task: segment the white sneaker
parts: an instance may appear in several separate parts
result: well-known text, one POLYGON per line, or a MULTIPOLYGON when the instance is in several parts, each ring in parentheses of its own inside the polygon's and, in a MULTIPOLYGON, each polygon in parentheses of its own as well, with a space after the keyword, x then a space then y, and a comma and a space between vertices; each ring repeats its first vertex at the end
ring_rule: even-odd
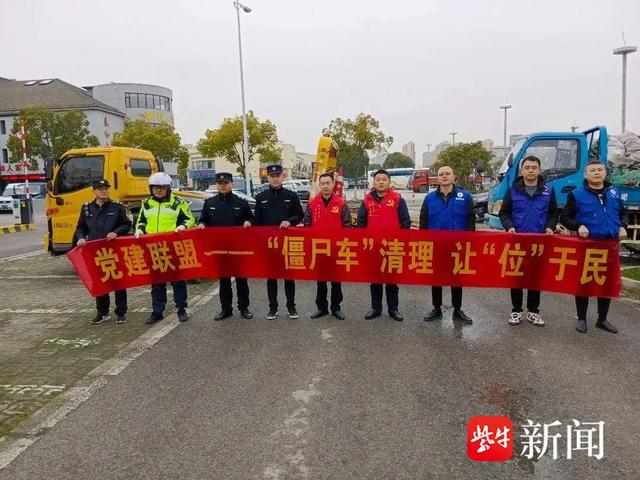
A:
POLYGON ((531 312, 527 312, 527 320, 536 326, 541 326, 541 327, 545 325, 545 323, 540 314, 538 313, 531 312))
POLYGON ((523 318, 523 313, 521 312, 512 312, 510 315, 508 322, 511 325, 516 325, 520 324, 523 318))

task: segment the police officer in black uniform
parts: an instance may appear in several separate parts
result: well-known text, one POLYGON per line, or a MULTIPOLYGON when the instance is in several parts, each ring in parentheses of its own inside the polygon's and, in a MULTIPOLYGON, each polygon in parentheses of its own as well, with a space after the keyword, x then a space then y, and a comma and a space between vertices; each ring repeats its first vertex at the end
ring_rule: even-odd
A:
MULTIPOLYGON (((258 226, 280 226, 283 230, 298 224, 305 218, 297 193, 282 187, 283 178, 282 177, 283 169, 281 165, 275 164, 267 166, 269 188, 256 196, 255 216, 252 224, 258 226)), ((266 319, 272 320, 278 316, 278 302, 277 297, 278 287, 276 279, 267 279, 267 285, 269 304, 269 312, 266 319)), ((289 317, 295 319, 299 317, 295 303, 295 284, 293 280, 284 280, 284 286, 289 317)))
MULTIPOLYGON (((218 195, 208 199, 204 203, 201 215, 198 224, 198 228, 203 229, 207 227, 226 227, 237 226, 250 227, 253 214, 247 201, 239 197, 232 192, 233 186, 233 178, 231 173, 216 173, 215 179, 218 195)), ((230 277, 220 277, 220 291, 221 311, 214 317, 214 321, 220 321, 233 315, 232 304, 233 296, 230 277)), ((238 309, 242 317, 249 319, 253 318, 253 314, 249 310, 249 288, 247 278, 236 278, 238 309)))
MULTIPOLYGON (((105 238, 111 240, 119 236, 124 236, 130 233, 132 223, 126 213, 125 206, 109 199, 109 191, 110 185, 108 181, 103 179, 93 183, 93 192, 96 198, 92 201, 84 203, 82 207, 74 236, 74 243, 79 247, 83 247, 89 241, 105 238)), ((109 294, 96 297, 97 314, 91 324, 99 324, 109 320, 110 299, 109 294)), ((116 308, 115 312, 117 325, 126 322, 127 304, 127 290, 116 290, 115 295, 116 308)))

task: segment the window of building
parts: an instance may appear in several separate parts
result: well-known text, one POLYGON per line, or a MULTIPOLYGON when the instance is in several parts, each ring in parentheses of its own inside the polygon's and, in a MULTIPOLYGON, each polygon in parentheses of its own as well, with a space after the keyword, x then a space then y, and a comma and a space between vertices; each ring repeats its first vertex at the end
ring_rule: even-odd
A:
POLYGON ((133 176, 145 177, 149 177, 151 174, 151 166, 149 161, 144 159, 131 159, 129 163, 130 163, 130 171, 133 176))
POLYGON ((0 120, 0 134, 6 134, 6 124, 5 120, 0 120))
POLYGON ((80 157, 72 157, 65 160, 60 169, 55 188, 54 193, 57 194, 72 192, 89 187, 95 182, 104 178, 104 156, 82 156, 80 157))
POLYGON ((127 92, 125 95, 125 108, 133 108, 152 109, 170 112, 172 110, 171 106, 172 100, 168 97, 159 95, 140 93, 135 93, 127 92))
POLYGON ((4 148, 2 150, 2 163, 8 163, 9 159, 8 153, 8 149, 4 148))

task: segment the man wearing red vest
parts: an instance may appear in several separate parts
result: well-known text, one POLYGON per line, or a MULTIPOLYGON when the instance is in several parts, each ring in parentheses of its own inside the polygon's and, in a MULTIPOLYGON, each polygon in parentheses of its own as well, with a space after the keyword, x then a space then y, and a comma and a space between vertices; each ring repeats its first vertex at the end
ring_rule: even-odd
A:
MULTIPOLYGON (((335 229, 351 226, 351 217, 349 209, 344 199, 340 196, 334 193, 335 182, 332 174, 325 173, 319 176, 319 193, 308 202, 304 218, 304 225, 318 228, 335 229)), ((317 281, 317 288, 316 303, 318 311, 309 317, 315 319, 329 314, 329 304, 327 300, 328 287, 326 281, 317 281)), ((344 320, 345 316, 341 311, 340 305, 343 299, 342 291, 340 282, 331 282, 331 298, 330 309, 333 316, 339 320, 344 320)))
MULTIPOLYGON (((407 205, 403 198, 390 187, 391 183, 389 173, 382 169, 374 172, 374 188, 367 193, 357 215, 357 226, 363 228, 396 228, 409 229, 412 225, 407 205)), ((403 321, 403 317, 398 310, 399 303, 398 298, 398 286, 394 284, 386 284, 385 291, 389 316, 397 321, 403 321)), ((371 284, 371 310, 365 315, 365 319, 371 319, 381 316, 382 310, 383 284, 371 284)))

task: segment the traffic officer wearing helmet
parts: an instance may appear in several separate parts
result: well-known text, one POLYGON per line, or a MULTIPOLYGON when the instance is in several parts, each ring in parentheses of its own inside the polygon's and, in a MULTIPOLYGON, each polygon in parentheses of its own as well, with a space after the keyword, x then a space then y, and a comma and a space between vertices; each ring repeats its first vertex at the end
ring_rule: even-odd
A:
MULTIPOLYGON (((455 177, 452 167, 444 166, 438 169, 438 188, 426 196, 421 209, 419 228, 427 230, 462 230, 475 231, 475 214, 473 208, 473 200, 470 193, 455 185, 455 177)), ((452 318, 468 324, 472 324, 472 319, 462 311, 462 287, 451 286, 451 293, 454 310, 452 318)), ((423 318, 426 322, 442 319, 442 286, 431 286, 433 310, 423 318)))
MULTIPOLYGON (((233 178, 231 173, 217 173, 215 178, 218 194, 208 199, 204 203, 201 215, 198 222, 198 228, 203 229, 207 227, 222 227, 241 226, 245 228, 250 227, 253 214, 247 201, 233 193, 233 178)), ((220 277, 220 292, 221 312, 214 317, 214 321, 220 321, 233 315, 232 305, 233 297, 230 277, 220 277)), ((253 314, 249 310, 249 288, 247 279, 235 277, 238 301, 238 309, 242 317, 249 319, 253 318, 253 314)))
MULTIPOLYGON (((319 193, 311 199, 308 203, 304 219, 304 225, 320 228, 333 229, 351 226, 351 215, 348 207, 342 196, 336 195, 334 191, 335 182, 332 173, 324 173, 319 176, 319 193)), ((330 306, 327 300, 328 289, 326 281, 317 281, 317 288, 316 303, 318 311, 310 316, 312 320, 329 314, 329 307, 333 316, 339 320, 345 319, 340 306, 343 299, 342 287, 340 282, 331 282, 331 301, 330 306)))
MULTIPOLYGON (((304 215, 298 196, 295 192, 282 187, 283 177, 283 169, 281 165, 275 164, 267 166, 269 188, 256 196, 255 214, 253 224, 257 226, 278 226, 283 230, 302 222, 304 215)), ((276 318, 278 314, 278 301, 277 297, 278 289, 277 279, 267 279, 267 287, 269 303, 268 321, 276 318)), ((299 318, 295 303, 295 284, 293 280, 284 280, 284 286, 287 303, 286 304, 290 319, 299 318)))
MULTIPOLYGON (((566 204, 561 214, 561 222, 568 230, 577 231, 580 238, 609 239, 623 240, 627 237, 624 206, 618 190, 606 180, 606 168, 597 158, 590 161, 585 168, 585 179, 582 187, 568 193, 566 204)), ((617 329, 607 319, 611 298, 599 298, 597 300, 597 310, 598 314, 595 326, 611 333, 617 333, 617 329)), ((577 319, 576 330, 581 333, 587 333, 586 317, 589 303, 589 297, 574 296, 577 312, 577 319)))
MULTIPOLYGON (((384 169, 380 169, 373 174, 374 188, 366 194, 365 198, 359 209, 357 216, 357 226, 361 228, 396 228, 409 229, 411 225, 411 220, 406 202, 396 191, 391 188, 390 174, 384 169)), ((384 285, 389 316, 396 321, 403 321, 403 317, 399 311, 399 287, 395 284, 388 284, 384 285)), ((371 310, 365 314, 365 319, 373 319, 380 316, 382 312, 383 284, 370 284, 371 300, 371 310)))
MULTIPOLYGON (((136 239, 145 234, 149 234, 176 231, 180 232, 195 225, 195 220, 189 209, 189 204, 184 200, 172 194, 170 189, 172 181, 171 177, 162 171, 150 175, 149 181, 151 196, 142 202, 141 208, 136 224, 136 239)), ((155 323, 163 318, 163 314, 167 303, 166 284, 152 284, 152 313, 146 323, 151 324, 155 323)), ((187 307, 187 291, 186 280, 172 282, 173 294, 179 321, 183 322, 188 320, 187 307)))
MULTIPOLYGON (((120 203, 110 200, 109 195, 110 183, 104 179, 93 183, 93 192, 95 196, 94 201, 83 203, 74 236, 74 241, 78 247, 84 247, 88 241, 106 238, 108 240, 112 240, 118 236, 124 236, 130 233, 132 223, 127 215, 125 207, 120 203)), ((115 323, 120 324, 126 322, 127 304, 127 293, 124 289, 115 291, 115 309, 116 319, 115 323)), ((110 300, 109 294, 96 297, 97 315, 91 323, 95 325, 109 320, 110 300)))
MULTIPOLYGON (((499 214, 501 222, 506 231, 510 233, 544 233, 550 235, 554 233, 558 219, 557 206, 553 187, 546 184, 540 173, 541 162, 539 158, 534 156, 526 156, 521 163, 521 169, 522 175, 516 179, 512 187, 506 191, 499 214)), ((527 293, 527 320, 537 326, 545 326, 539 310, 540 300, 540 291, 529 289, 527 293)), ((509 325, 518 325, 523 320, 523 289, 511 288, 512 311, 508 321, 509 325)))

